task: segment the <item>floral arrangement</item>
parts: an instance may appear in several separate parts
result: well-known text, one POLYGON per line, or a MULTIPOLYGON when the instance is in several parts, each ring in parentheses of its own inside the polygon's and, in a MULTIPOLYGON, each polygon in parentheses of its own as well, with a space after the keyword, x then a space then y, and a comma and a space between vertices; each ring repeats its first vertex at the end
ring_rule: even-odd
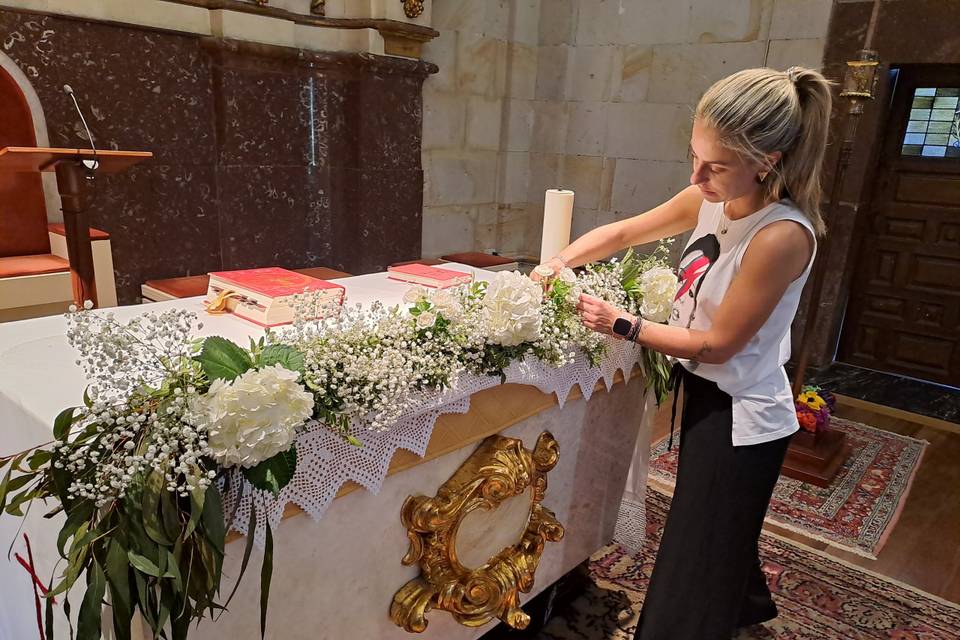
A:
POLYGON ((816 433, 825 429, 829 426, 831 415, 835 408, 835 400, 834 396, 820 387, 808 385, 803 387, 795 402, 798 420, 802 429, 812 433, 816 433))
MULTIPOLYGON (((67 335, 89 380, 82 406, 65 409, 56 419, 51 443, 0 459, 0 508, 15 517, 41 502, 55 505, 47 515, 65 513, 57 548, 67 565, 59 577, 35 586, 38 620, 45 619, 46 638, 53 639, 53 597, 62 596, 69 620, 68 592, 84 573, 86 586, 78 614, 78 640, 100 638, 101 604, 108 597, 117 639, 129 638, 132 615, 138 611, 156 635, 185 639, 191 623, 226 608, 233 594, 219 603, 226 533, 237 514, 224 514, 221 496, 237 483, 241 492, 248 483, 265 498, 277 495, 291 480, 297 467, 296 435, 317 422, 357 444, 353 429, 385 430, 415 404, 417 391, 454 388, 462 372, 504 376, 504 369, 515 360, 533 356, 560 368, 581 353, 598 366, 608 345, 604 337, 582 326, 574 305, 583 291, 656 321, 665 321, 678 281, 666 265, 667 251, 662 246, 650 256, 588 266, 580 276, 567 269, 544 285, 515 272, 451 290, 412 289, 404 299, 408 307, 331 307, 317 320, 317 298, 296 296, 297 321, 243 347, 221 337, 191 338, 201 325, 194 314, 179 310, 145 314, 123 324, 110 313, 70 312, 67 335), (41 616, 38 586, 46 598, 45 616, 41 616)), ((273 540, 268 521, 261 575, 261 634, 265 628, 272 569, 273 540)), ((662 356, 649 351, 643 357, 648 382, 664 398, 670 369, 662 356)), ((238 585, 248 565, 257 519, 256 503, 252 511, 238 585)))

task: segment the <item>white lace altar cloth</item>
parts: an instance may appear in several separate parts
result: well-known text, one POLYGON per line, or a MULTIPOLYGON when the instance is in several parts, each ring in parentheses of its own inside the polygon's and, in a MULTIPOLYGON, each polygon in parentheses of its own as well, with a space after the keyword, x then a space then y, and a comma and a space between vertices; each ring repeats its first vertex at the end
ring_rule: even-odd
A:
MULTIPOLYGON (((365 431, 362 424, 354 424, 352 432, 363 444, 362 448, 352 445, 320 424, 313 424, 297 438, 297 467, 293 478, 276 498, 266 492, 255 489, 235 472, 223 495, 224 511, 228 519, 232 517, 231 529, 246 535, 252 506, 256 502, 256 528, 254 541, 260 548, 264 547, 267 519, 275 530, 288 503, 295 503, 315 520, 321 518, 343 484, 350 479, 376 495, 380 490, 392 458, 397 449, 403 448, 422 457, 426 450, 436 421, 442 414, 465 413, 470 409, 470 395, 501 384, 500 378, 463 374, 455 389, 420 394, 414 407, 387 430, 381 432, 365 431)), ((514 362, 505 370, 506 382, 531 385, 548 394, 555 393, 562 408, 574 385, 578 384, 585 399, 589 400, 598 381, 602 379, 609 391, 612 387, 616 373, 621 370, 625 381, 629 381, 633 368, 641 362, 641 348, 609 337, 609 349, 600 366, 593 368, 582 354, 573 362, 557 369, 534 358, 514 362)), ((637 514, 635 526, 644 531, 643 514, 637 514)))

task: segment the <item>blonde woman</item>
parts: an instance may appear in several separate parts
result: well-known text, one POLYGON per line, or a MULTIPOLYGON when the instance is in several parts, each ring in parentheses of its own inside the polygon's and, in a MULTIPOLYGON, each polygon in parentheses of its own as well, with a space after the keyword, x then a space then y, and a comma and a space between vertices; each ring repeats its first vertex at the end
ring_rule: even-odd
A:
POLYGON ((668 325, 648 323, 593 297, 583 296, 578 307, 584 324, 595 331, 617 335, 672 356, 678 361, 674 373, 685 388, 677 485, 636 635, 641 640, 728 640, 738 628, 771 619, 778 614, 759 564, 757 545, 764 516, 792 434, 799 429, 790 386, 783 367, 789 356, 791 325, 825 225, 819 213, 821 169, 832 102, 828 83, 818 71, 795 67, 783 72, 770 69, 745 69, 718 82, 705 92, 696 109, 690 145, 692 164, 691 186, 651 211, 590 231, 545 264, 557 269, 605 258, 628 247, 693 230, 679 265, 680 286, 668 325))

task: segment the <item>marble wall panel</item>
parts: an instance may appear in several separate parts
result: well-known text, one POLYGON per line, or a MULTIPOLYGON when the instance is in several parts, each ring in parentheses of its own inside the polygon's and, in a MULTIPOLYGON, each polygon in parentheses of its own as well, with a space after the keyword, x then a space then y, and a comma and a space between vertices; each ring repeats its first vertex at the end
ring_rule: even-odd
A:
POLYGON ((217 197, 215 168, 211 165, 167 164, 152 163, 138 166, 125 173, 98 177, 92 191, 89 208, 91 226, 110 231, 118 299, 122 290, 126 302, 133 302, 139 294, 139 286, 147 279, 202 274, 222 267, 219 211, 220 205, 217 197))
POLYGON ((99 148, 151 150, 156 158, 125 174, 96 179, 90 203, 90 223, 111 233, 120 304, 137 302, 143 280, 204 273, 211 270, 273 265, 293 267, 323 265, 358 273, 420 255, 423 174, 420 160, 423 80, 437 68, 429 63, 370 55, 309 51, 10 10, 0 12, 0 50, 22 70, 40 98, 52 146, 86 146, 86 136, 63 84, 73 86, 99 148))
POLYGON ((174 164, 206 164, 214 161, 214 130, 211 118, 213 100, 208 61, 199 46, 197 37, 156 32, 5 10, 0 13, 0 42, 3 52, 17 64, 34 86, 44 110, 51 146, 85 145, 86 136, 71 99, 63 90, 65 83, 73 87, 99 148, 152 150, 158 162, 174 164))

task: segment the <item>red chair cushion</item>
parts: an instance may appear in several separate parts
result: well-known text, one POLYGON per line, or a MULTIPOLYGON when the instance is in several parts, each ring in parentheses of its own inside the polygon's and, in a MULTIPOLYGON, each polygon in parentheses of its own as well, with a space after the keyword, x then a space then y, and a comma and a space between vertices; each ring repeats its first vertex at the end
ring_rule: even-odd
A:
MULTIPOLYGON (((110 233, 97 229, 91 227, 89 230, 89 234, 91 241, 100 240, 106 240, 110 238, 110 233)), ((64 224, 54 223, 56 224, 48 224, 48 231, 57 235, 66 236, 66 233, 64 224)))
POLYGON ((0 278, 7 278, 21 276, 46 274, 70 271, 67 260, 52 254, 34 254, 36 255, 0 257, 0 278))

